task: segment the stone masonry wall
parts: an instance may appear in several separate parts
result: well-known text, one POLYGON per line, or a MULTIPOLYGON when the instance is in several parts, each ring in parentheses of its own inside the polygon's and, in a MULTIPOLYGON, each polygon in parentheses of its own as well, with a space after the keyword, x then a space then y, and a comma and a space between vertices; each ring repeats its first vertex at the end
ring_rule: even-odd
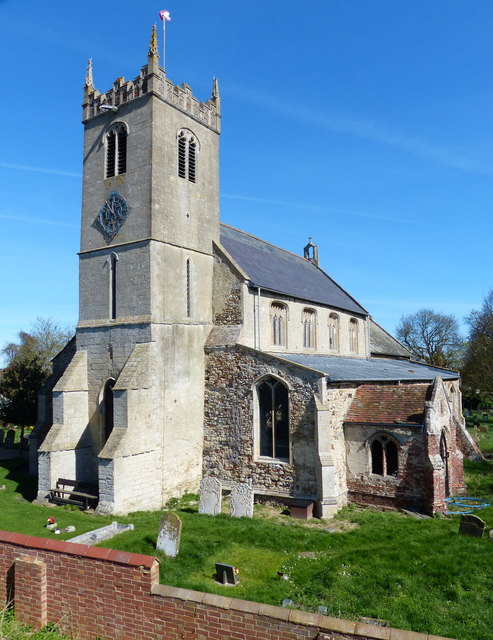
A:
POLYGON ((392 507, 422 507, 426 498, 427 461, 423 428, 419 426, 411 427, 388 425, 375 425, 351 424, 345 426, 348 455, 347 456, 347 480, 350 500, 358 503, 392 507), (368 442, 376 433, 389 434, 399 445, 399 470, 397 476, 387 475, 383 476, 372 473, 368 442))
POLYGON ((221 253, 216 251, 214 258, 213 277, 214 284, 213 295, 213 310, 214 324, 219 325, 240 325, 243 321, 242 306, 241 283, 238 276, 228 262, 223 258, 221 253))
POLYGON ((238 347, 207 349, 205 409, 204 460, 203 474, 213 476, 227 482, 252 480, 254 488, 275 494, 315 497, 317 493, 316 478, 316 456, 314 432, 315 416, 314 394, 317 390, 318 374, 286 365, 275 359, 246 348, 238 347), (273 375, 281 379, 290 389, 290 424, 291 458, 290 462, 260 460, 258 453, 258 440, 255 436, 254 411, 254 385, 262 376, 273 375))
POLYGON ((169 640, 295 640, 299 639, 340 640, 447 640, 436 636, 376 626, 222 596, 159 585, 159 563, 154 557, 0 531, 0 574, 1 606, 13 602, 16 616, 20 622, 38 628, 52 621, 72 637, 81 640, 155 640, 160 637, 169 640))

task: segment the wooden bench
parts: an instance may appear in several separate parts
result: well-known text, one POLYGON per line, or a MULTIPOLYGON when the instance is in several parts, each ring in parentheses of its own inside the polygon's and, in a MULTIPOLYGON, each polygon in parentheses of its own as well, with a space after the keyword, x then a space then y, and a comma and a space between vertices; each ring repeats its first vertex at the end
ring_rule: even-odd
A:
POLYGON ((91 507, 96 507, 98 500, 98 496, 95 486, 89 483, 61 478, 56 481, 56 487, 50 490, 50 501, 56 504, 72 504, 77 506, 86 510, 91 507))

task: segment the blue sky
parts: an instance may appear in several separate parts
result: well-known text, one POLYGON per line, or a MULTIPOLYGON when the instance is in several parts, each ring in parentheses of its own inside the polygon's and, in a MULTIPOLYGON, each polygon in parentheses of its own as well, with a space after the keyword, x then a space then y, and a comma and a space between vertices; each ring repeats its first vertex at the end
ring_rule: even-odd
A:
POLYGON ((56 0, 41 4, 32 0, 0 0, 0 56, 3 73, 0 161, 0 345, 15 339, 19 329, 28 330, 37 315, 75 326, 78 313, 78 266, 82 149, 81 101, 87 58, 93 57, 95 87, 105 92, 119 75, 132 80, 145 63, 151 28, 162 8, 170 11, 172 20, 167 26, 166 63, 168 77, 177 84, 187 82, 201 101, 210 97, 213 75, 219 79, 223 114, 221 144, 221 220, 299 254, 310 236, 319 247, 321 266, 348 291, 388 330, 393 331, 401 316, 425 307, 456 315, 460 320, 480 304, 491 287, 493 168, 493 5, 491 0, 317 0, 301 3, 288 0, 269 0, 253 5, 232 0, 144 2, 86 0, 82 3, 56 0))

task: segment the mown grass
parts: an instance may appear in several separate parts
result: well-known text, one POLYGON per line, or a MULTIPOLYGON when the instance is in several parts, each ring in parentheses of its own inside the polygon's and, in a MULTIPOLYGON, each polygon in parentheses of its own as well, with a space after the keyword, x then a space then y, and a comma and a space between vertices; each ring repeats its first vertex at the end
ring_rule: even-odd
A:
MULTIPOLYGON (((347 507, 332 521, 296 521, 273 507, 256 505, 254 519, 234 519, 227 515, 207 516, 197 514, 197 497, 191 495, 171 505, 183 522, 180 552, 176 558, 166 558, 156 550, 156 536, 162 512, 138 512, 117 521, 134 523, 135 530, 117 536, 101 545, 156 556, 160 559, 161 583, 279 605, 286 597, 305 610, 326 606, 329 615, 357 620, 363 617, 383 619, 391 626, 465 640, 491 640, 493 633, 493 547, 487 536, 479 539, 458 535, 459 517, 417 520, 400 513, 347 507), (215 562, 233 564, 239 568, 240 583, 234 587, 223 586, 213 580, 215 562), (279 579, 278 572, 286 574, 289 580, 279 579)), ((34 485, 21 471, 18 460, 4 463, 5 491, 0 491, 0 528, 37 535, 54 536, 43 527, 49 514, 55 513, 60 526, 74 525, 80 533, 110 522, 113 518, 91 515, 65 509, 32 505, 27 501, 34 496, 34 485)), ((478 464, 465 461, 469 495, 483 497, 493 503, 493 460, 478 464)), ((493 506, 479 512, 489 528, 493 528, 493 506)), ((60 534, 65 539, 75 534, 60 534)))

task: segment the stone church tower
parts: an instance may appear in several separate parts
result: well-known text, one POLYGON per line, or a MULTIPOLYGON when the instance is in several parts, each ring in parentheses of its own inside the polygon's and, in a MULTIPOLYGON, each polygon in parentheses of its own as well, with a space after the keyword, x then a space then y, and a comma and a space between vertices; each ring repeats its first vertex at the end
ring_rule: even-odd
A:
POLYGON ((52 425, 39 448, 39 497, 44 497, 60 476, 99 484, 99 511, 121 513, 137 509, 157 509, 170 497, 197 488, 202 472, 204 377, 204 344, 212 325, 213 243, 219 240, 219 187, 218 183, 220 102, 216 81, 210 101, 199 103, 188 85, 174 86, 159 66, 156 32, 153 28, 147 62, 134 82, 118 78, 108 92, 102 94, 94 88, 91 62, 85 79, 83 111, 84 135, 82 220, 80 256, 80 308, 75 351, 53 390, 52 425))

